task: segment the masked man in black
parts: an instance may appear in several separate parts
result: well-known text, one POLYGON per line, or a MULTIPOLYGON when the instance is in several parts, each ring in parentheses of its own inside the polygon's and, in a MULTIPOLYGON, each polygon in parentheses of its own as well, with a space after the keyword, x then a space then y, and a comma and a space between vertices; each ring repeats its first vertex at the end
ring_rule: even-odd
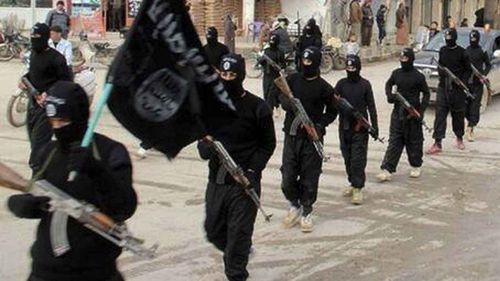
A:
MULTIPOLYGON (((480 110, 484 86, 480 79, 476 75, 472 74, 468 81, 469 88, 471 92, 476 98, 468 103, 467 102, 465 116, 468 122, 467 133, 467 139, 471 142, 475 140, 475 136, 474 129, 477 125, 480 119, 480 110)), ((483 50, 479 44, 480 40, 480 33, 476 30, 472 30, 470 33, 470 45, 465 52, 471 63, 479 72, 486 77, 491 69, 491 63, 488 54, 483 50)))
POLYGON ((430 93, 424 76, 414 68, 413 64, 415 57, 413 50, 410 48, 404 48, 400 56, 401 68, 393 71, 391 76, 386 83, 385 89, 388 103, 395 104, 391 116, 389 144, 383 161, 381 166, 382 172, 376 177, 381 181, 389 181, 395 172, 403 150, 405 147, 407 153, 409 162, 412 168, 410 173, 410 177, 415 178, 419 177, 421 173, 423 150, 423 143, 424 139, 421 119, 411 115, 402 105, 401 101, 397 100, 393 92, 393 87, 396 86, 396 91, 418 111, 422 119, 430 99, 430 93))
MULTIPOLYGON (((132 167, 127 149, 121 144, 97 133, 90 148, 81 148, 79 145, 85 133, 89 116, 89 105, 86 93, 78 84, 65 81, 58 81, 47 91, 46 106, 46 115, 52 127, 56 140, 48 143, 40 149, 34 159, 34 173, 33 180, 46 180, 77 200, 82 200, 92 204, 117 222, 123 222, 135 212, 137 201, 136 194, 132 186, 132 167), (68 182, 68 174, 74 170, 80 172, 74 181, 68 182)), ((49 198, 24 194, 11 196, 8 201, 8 207, 19 218, 40 219, 35 242, 31 249, 32 261, 32 271, 28 281, 119 281, 123 279, 116 266, 116 261, 122 249, 84 226, 72 218, 68 220, 67 228, 70 250, 58 257, 53 254, 51 240, 51 222, 54 214, 46 209, 49 198)))
MULTIPOLYGON (((357 126, 358 122, 351 113, 341 110, 339 124, 339 134, 341 149, 345 164, 347 174, 350 185, 344 192, 344 197, 351 197, 351 203, 358 205, 362 203, 363 198, 361 190, 364 188, 366 178, 365 174, 365 170, 367 162, 367 155, 369 134, 367 130, 363 128, 357 130, 357 126)), ((346 65, 347 78, 340 79, 335 87, 335 93, 344 98, 359 112, 366 118, 368 117, 367 110, 370 116, 370 120, 375 132, 373 137, 378 139, 378 123, 377 112, 371 85, 369 81, 361 77, 360 73, 361 67, 361 62, 359 57, 354 55, 347 56, 346 65)))
MULTIPOLYGON (((211 147, 201 140, 198 145, 200 156, 204 159, 209 159, 209 180, 206 192, 206 212, 205 229, 207 238, 216 248, 224 253, 223 257, 226 277, 231 281, 242 281, 247 279, 249 275, 246 268, 252 243, 252 237, 257 211, 257 207, 241 186, 235 181, 221 164, 211 147)), ((261 190, 261 175, 276 146, 276 140, 271 110, 264 101, 243 88, 243 81, 245 77, 245 63, 241 55, 229 54, 222 58, 220 69, 221 80, 236 108, 237 118, 229 124, 218 131, 218 139, 223 145, 234 160, 243 170, 250 183, 250 187, 255 189, 259 195, 261 190)))
MULTIPOLYGON (((289 99, 278 92, 282 106, 286 113, 283 130, 285 134, 281 172, 282 172, 282 190, 290 205, 289 211, 284 220, 284 226, 290 228, 300 222, 302 232, 313 232, 312 210, 317 197, 319 177, 322 171, 322 160, 301 124, 299 119, 289 99)), ((317 131, 322 142, 328 125, 333 122, 337 114, 333 102, 333 88, 327 81, 320 77, 321 50, 315 47, 309 47, 303 53, 301 62, 303 66, 300 73, 295 73, 287 77, 288 84, 295 98, 300 100, 308 116, 315 125, 317 131)))
MULTIPOLYGON (((275 79, 280 76, 280 73, 274 68, 263 58, 258 62, 264 67, 263 88, 264 98, 268 105, 273 109, 278 107, 279 103, 278 97, 273 94, 271 94, 271 90, 274 84, 275 79)), ((269 47, 264 50, 264 54, 270 58, 282 68, 286 68, 286 64, 284 54, 279 48, 280 39, 278 35, 274 34, 270 36, 269 43, 269 47)))
MULTIPOLYGON (((436 102, 436 114, 434 124, 434 130, 433 137, 435 141, 433 145, 427 151, 428 154, 439 154, 442 150, 442 141, 445 137, 446 131, 448 113, 451 113, 453 131, 456 137, 456 147, 460 150, 464 150, 465 146, 463 142, 464 128, 464 122, 466 106, 466 95, 462 89, 448 77, 444 71, 439 69, 439 81, 436 102)), ((456 44, 457 36, 457 32, 453 27, 444 31, 445 37, 446 45, 441 48, 439 52, 439 64, 448 68, 451 72, 465 83, 470 76, 470 63, 464 49, 456 44)))
POLYGON ((207 43, 204 47, 205 52, 207 55, 209 63, 212 66, 216 69, 218 69, 223 56, 229 53, 228 47, 218 41, 218 32, 216 28, 212 26, 207 29, 206 36, 207 43))
MULTIPOLYGON (((31 97, 29 102, 27 116, 27 126, 31 149, 29 163, 32 168, 34 155, 39 149, 50 141, 52 136, 52 130, 50 125, 47 120, 43 106, 46 96, 46 91, 56 82, 60 80, 71 81, 71 73, 67 65, 65 57, 55 50, 49 47, 48 42, 50 35, 50 29, 46 24, 38 23, 32 27, 31 35, 32 53, 30 59, 29 71, 25 76, 40 94, 35 97, 31 97)), ((19 87, 25 89, 27 86, 20 82, 19 87)))
POLYGON ((317 27, 315 23, 309 22, 304 28, 304 32, 297 42, 296 61, 297 70, 301 71, 300 70, 301 64, 301 57, 303 52, 309 47, 313 46, 318 48, 322 48, 322 40, 321 36, 316 33, 316 29, 317 27))

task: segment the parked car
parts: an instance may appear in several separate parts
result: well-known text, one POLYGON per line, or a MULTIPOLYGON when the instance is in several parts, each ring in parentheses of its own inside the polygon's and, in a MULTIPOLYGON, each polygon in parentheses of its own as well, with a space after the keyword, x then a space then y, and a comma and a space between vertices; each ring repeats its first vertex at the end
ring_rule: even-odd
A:
MULTIPOLYGON (((436 101, 436 94, 439 78, 436 61, 439 59, 439 51, 441 47, 445 45, 443 33, 439 33, 417 54, 414 65, 419 71, 425 75, 428 84, 431 91, 431 102, 436 101)), ((490 73, 488 74, 488 78, 490 81, 493 94, 494 95, 500 94, 500 30, 491 30, 487 36, 482 28, 476 28, 481 34, 480 45, 487 53, 490 58, 492 66, 490 73)), ((457 44, 464 48, 469 47, 469 34, 472 28, 458 28, 457 31, 458 35, 457 44)), ((487 106, 488 98, 483 95, 481 111, 484 111, 487 106)), ((488 93, 485 86, 484 95, 488 93)))

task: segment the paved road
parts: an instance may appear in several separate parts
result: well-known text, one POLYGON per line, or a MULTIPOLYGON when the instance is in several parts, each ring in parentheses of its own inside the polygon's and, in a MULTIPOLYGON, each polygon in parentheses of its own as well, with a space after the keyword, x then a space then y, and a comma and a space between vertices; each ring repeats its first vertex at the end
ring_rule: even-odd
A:
MULTIPOLYGON (((251 258, 249 268, 252 280, 469 280, 498 280, 499 273, 498 264, 500 230, 499 190, 500 146, 498 140, 500 136, 500 100, 487 111, 478 129, 478 141, 467 145, 465 152, 453 149, 451 133, 444 142, 445 153, 437 157, 426 157, 422 179, 408 179, 409 167, 404 156, 393 182, 384 185, 374 182, 386 146, 372 141, 368 157, 366 199, 365 204, 359 207, 350 205, 340 194, 347 183, 340 153, 336 122, 329 129, 326 139, 326 151, 332 155, 332 160, 324 165, 315 212, 315 232, 303 235, 299 229, 284 230, 280 223, 287 209, 280 187, 280 164, 283 136, 281 130, 282 118, 276 119, 278 146, 263 176, 263 203, 265 208, 274 214, 272 223, 265 223, 259 214, 257 218, 254 239, 255 253, 251 258)), ((119 264, 127 279, 132 281, 197 280, 224 280, 221 256, 204 238, 202 226, 204 215, 204 194, 207 172, 206 163, 200 160, 194 147, 190 145, 172 163, 158 153, 153 152, 148 159, 134 162, 135 187, 140 197, 140 204, 134 217, 130 221, 131 230, 151 243, 160 242, 159 258, 151 261, 140 260, 127 253, 123 254, 119 264)), ((0 281, 24 280, 29 272, 30 261, 28 251, 33 239, 36 221, 18 220, 3 207, 10 191, 0 190, 0 281)), ((1 63, 0 72, 0 160, 28 176, 29 172, 26 164, 29 146, 24 128, 14 129, 4 119, 7 100, 15 88, 21 68, 19 63, 1 63)), ((387 62, 363 67, 362 73, 373 82, 380 118, 381 136, 387 136, 390 107, 385 101, 383 84, 397 63, 387 62)), ((124 143, 131 153, 136 151, 138 142, 118 124, 107 111, 97 130, 124 143)), ((261 80, 246 79, 246 87, 255 93, 260 93, 261 80)), ((344 75, 340 72, 326 77, 332 84, 344 75)), ((431 110, 425 118, 432 125, 434 114, 431 110)), ((105 73, 100 70, 99 75, 101 83, 105 73)), ((426 137, 426 146, 430 144, 430 137, 426 137)))

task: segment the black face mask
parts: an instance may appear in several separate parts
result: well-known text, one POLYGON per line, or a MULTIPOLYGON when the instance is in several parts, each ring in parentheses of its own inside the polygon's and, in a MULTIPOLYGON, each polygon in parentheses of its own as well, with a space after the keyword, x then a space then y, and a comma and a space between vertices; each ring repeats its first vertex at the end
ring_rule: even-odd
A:
POLYGON ((244 92, 244 89, 242 85, 242 81, 241 81, 238 79, 230 80, 230 81, 222 79, 221 80, 221 81, 225 88, 231 98, 237 98, 242 96, 244 92))
POLYGON ((470 45, 473 47, 479 47, 479 43, 476 39, 476 41, 470 41, 470 45))
POLYGON ((357 82, 359 81, 361 77, 360 76, 360 72, 358 71, 345 71, 347 72, 347 76, 348 80, 352 81, 353 82, 357 82))
POLYGON ((31 41, 32 48, 35 52, 40 53, 44 51, 44 50, 48 48, 48 39, 46 39, 42 37, 38 38, 33 38, 32 36, 31 41))
POLYGON ((79 142, 83 139, 87 126, 82 124, 71 123, 63 127, 57 129, 53 129, 54 134, 57 140, 57 143, 64 149, 68 149, 72 143, 79 142))
POLYGON ((305 78, 312 78, 319 75, 319 70, 318 68, 313 66, 314 65, 302 65, 302 73, 305 78))
POLYGON ((405 71, 409 71, 413 69, 413 63, 411 61, 403 62, 401 60, 400 64, 401 62, 401 68, 405 71))
POLYGON ((207 44, 210 45, 216 45, 217 41, 218 42, 217 38, 211 37, 207 37, 207 44))
POLYGON ((456 45, 456 40, 451 39, 447 39, 446 41, 445 39, 447 47, 455 47, 456 45))

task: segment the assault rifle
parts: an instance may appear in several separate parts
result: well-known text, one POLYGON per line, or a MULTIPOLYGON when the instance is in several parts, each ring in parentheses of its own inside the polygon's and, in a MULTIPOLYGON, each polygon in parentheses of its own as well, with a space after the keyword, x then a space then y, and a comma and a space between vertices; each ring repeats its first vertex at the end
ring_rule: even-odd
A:
MULTIPOLYGON (((276 70, 280 72, 280 76, 274 80, 275 85, 279 88, 282 93, 287 97, 291 104, 294 112, 307 134, 309 139, 312 141, 315 148, 320 158, 327 162, 328 158, 324 153, 323 145, 321 142, 315 126, 307 114, 300 100, 294 97, 290 88, 286 80, 286 76, 284 70, 279 67, 279 65, 266 55, 264 53, 262 57, 276 70)), ((299 123, 293 122, 291 132, 296 131, 299 123)))
POLYGON ((415 107, 410 104, 400 93, 396 91, 393 94, 398 101, 409 114, 409 118, 416 118, 429 133, 433 131, 432 130, 426 123, 419 112, 415 108, 415 107))
POLYGON ((480 80, 482 84, 486 86, 488 93, 488 101, 490 101, 494 93, 491 87, 491 84, 489 79, 483 74, 471 63, 471 68, 473 72, 473 75, 477 77, 480 80))
POLYGON ((212 146, 216 153, 219 160, 223 166, 236 182, 241 185, 261 212, 267 222, 271 222, 270 221, 272 214, 268 215, 263 209, 259 198, 254 188, 250 186, 250 182, 245 175, 242 168, 239 166, 229 154, 223 145, 218 141, 214 140, 210 137, 206 137, 202 140, 212 146))
POLYGON ((474 100, 475 98, 470 91, 468 87, 464 84, 462 80, 457 77, 450 69, 442 65, 433 57, 432 60, 437 62, 438 69, 439 69, 443 71, 447 77, 461 89, 466 95, 469 99, 474 100))
POLYGON ((355 109, 347 100, 339 95, 335 94, 334 97, 337 103, 340 110, 342 111, 350 114, 356 119, 357 123, 355 127, 355 131, 358 131, 363 128, 367 129, 368 132, 373 138, 381 143, 384 143, 384 138, 381 138, 376 135, 376 131, 375 129, 363 115, 363 114, 355 109))
POLYGON ((100 211, 93 205, 89 203, 75 199, 46 180, 42 180, 31 183, 10 168, 0 163, 0 185, 14 190, 32 194, 35 196, 44 196, 50 198, 49 205, 49 211, 53 213, 50 230, 50 238, 53 252, 55 256, 60 256, 70 250, 70 247, 67 236, 67 224, 68 216, 73 218, 91 230, 118 246, 130 251, 139 256, 151 259, 156 256, 155 250, 159 247, 155 244, 150 248, 146 248, 142 245, 144 241, 133 236, 128 230, 124 223, 116 223, 108 216, 100 211))

